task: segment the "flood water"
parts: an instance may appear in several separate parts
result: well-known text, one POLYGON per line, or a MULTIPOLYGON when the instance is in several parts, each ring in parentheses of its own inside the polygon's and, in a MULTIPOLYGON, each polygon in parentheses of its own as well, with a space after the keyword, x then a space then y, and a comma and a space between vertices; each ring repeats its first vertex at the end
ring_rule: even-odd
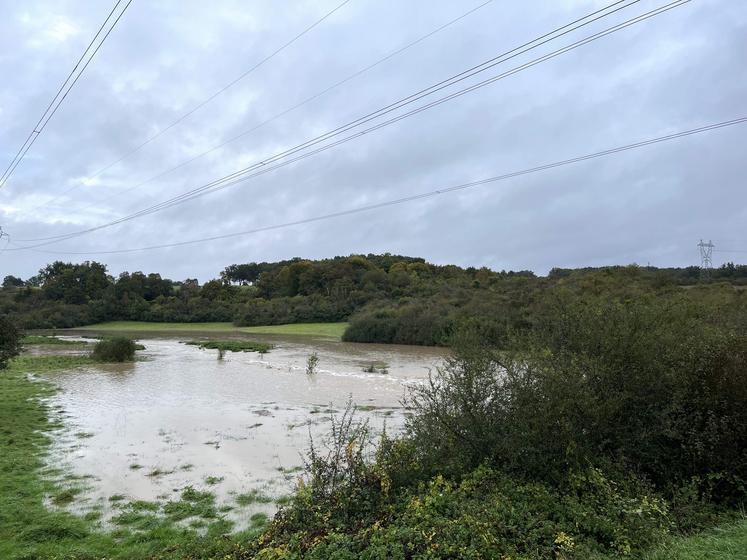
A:
MULTIPOLYGON (((252 336, 253 340, 270 341, 277 346, 263 356, 253 352, 227 352, 221 361, 216 350, 205 350, 181 343, 178 338, 148 338, 139 340, 146 348, 135 363, 99 365, 44 375, 62 389, 49 401, 67 426, 55 442, 49 461, 76 475, 89 477, 87 488, 74 507, 83 512, 87 507, 107 507, 112 496, 123 495, 129 500, 167 500, 188 486, 215 492, 218 502, 232 503, 237 495, 253 490, 274 498, 290 493, 309 442, 309 432, 320 438, 328 428, 330 411, 341 412, 350 398, 359 406, 358 417, 368 419, 374 427, 395 431, 403 425, 404 415, 400 402, 409 384, 418 383, 443 358, 443 350, 430 348, 353 344, 301 337, 252 336), (315 352, 319 359, 316 375, 305 374, 307 357, 315 352), (384 362, 389 373, 365 373, 364 368, 373 362, 384 362)), ((265 504, 230 514, 237 521, 259 510, 271 512, 275 505, 265 504)))

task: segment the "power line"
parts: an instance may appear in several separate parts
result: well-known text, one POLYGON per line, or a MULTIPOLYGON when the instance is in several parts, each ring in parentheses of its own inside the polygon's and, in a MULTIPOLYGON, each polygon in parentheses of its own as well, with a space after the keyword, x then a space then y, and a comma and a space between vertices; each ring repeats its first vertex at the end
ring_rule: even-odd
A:
MULTIPOLYGON (((171 243, 124 249, 74 252, 62 251, 36 251, 51 254, 84 255, 115 254, 178 247, 248 235, 300 225, 351 215, 420 200, 484 185, 586 161, 698 134, 741 124, 747 123, 747 115, 726 121, 711 124, 596 152, 482 179, 373 204, 343 210, 318 216, 247 230, 171 243)), ((28 250, 36 250, 34 246, 13 248, 9 251, 28 250)))
POLYGON ((75 65, 30 133, 0 178, 0 188, 2 188, 23 159, 28 151, 37 139, 85 70, 88 66, 132 2, 134 0, 129 0, 112 24, 81 69, 69 85, 68 84, 78 68, 122 1, 118 0, 97 32, 75 65))
POLYGON ((101 204, 130 192, 166 175, 187 165, 231 143, 240 139, 320 97, 358 77, 449 27, 491 3, 494 0, 487 0, 464 13, 388 54, 296 104, 277 113, 265 120, 209 149, 187 159, 177 165, 155 175, 100 201, 89 204, 80 209, 84 210, 97 204, 101 204))
MULTIPOLYGON (((112 167, 133 155, 162 135, 179 124, 227 90, 245 78, 305 35, 323 22, 352 0, 345 0, 274 51, 237 77, 169 124, 155 133, 143 142, 114 161, 108 164, 86 179, 90 180, 97 177, 112 167)), ((34 211, 53 203, 74 190, 79 189, 82 183, 71 187, 56 197, 32 209, 34 211)))
MULTIPOLYGON (((690 0, 677 0, 656 9, 601 31, 522 65, 451 94, 347 137, 316 149, 279 164, 259 170, 247 176, 248 171, 259 168, 347 131, 362 123, 372 120, 383 114, 395 110, 390 108, 395 104, 366 116, 302 144, 217 180, 157 204, 111 222, 83 230, 62 235, 24 240, 26 242, 47 241, 33 246, 38 247, 89 233, 165 209, 211 192, 231 186, 306 158, 428 109, 545 61, 614 32, 684 4, 690 0)), ((507 58, 503 55, 490 60, 491 67, 499 63, 494 61, 499 60, 503 62, 539 45, 535 45, 523 50, 519 47, 507 52, 514 53, 507 58)), ((585 22, 578 26, 564 31, 562 35, 589 23, 585 22)), ((463 79, 466 71, 458 75, 457 82, 463 79)), ((479 68, 488 63, 484 63, 472 68, 479 68)), ((557 30, 543 36, 553 35, 557 30)), ((586 16, 577 21, 581 21, 591 16, 586 16)), ((567 28, 569 24, 558 29, 567 28)), ((526 43, 530 45, 537 40, 526 43)), ((475 74, 485 69, 473 72, 475 74)))

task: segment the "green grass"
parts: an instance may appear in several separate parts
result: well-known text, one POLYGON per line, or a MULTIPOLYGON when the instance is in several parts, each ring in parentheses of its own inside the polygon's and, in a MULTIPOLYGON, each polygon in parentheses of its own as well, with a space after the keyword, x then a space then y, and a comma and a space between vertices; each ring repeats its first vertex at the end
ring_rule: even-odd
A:
POLYGON ((265 353, 273 348, 273 344, 247 340, 210 340, 206 341, 190 341, 185 344, 198 346, 204 349, 216 349, 220 351, 243 352, 256 352, 265 353))
POLYGON ((236 503, 240 506, 245 507, 252 504, 259 503, 264 504, 271 503, 274 501, 271 497, 264 494, 258 490, 252 490, 250 491, 236 496, 236 503))
POLYGON ((642 560, 747 560, 747 518, 739 521, 721 525, 702 533, 691 536, 674 538, 670 541, 644 556, 642 560))
POLYGON ((70 330, 81 331, 138 333, 145 332, 160 332, 165 333, 176 332, 233 332, 261 334, 300 335, 316 336, 340 339, 347 326, 346 322, 332 323, 299 323, 295 324, 243 327, 237 327, 228 322, 190 323, 154 323, 138 321, 114 321, 79 327, 70 330))

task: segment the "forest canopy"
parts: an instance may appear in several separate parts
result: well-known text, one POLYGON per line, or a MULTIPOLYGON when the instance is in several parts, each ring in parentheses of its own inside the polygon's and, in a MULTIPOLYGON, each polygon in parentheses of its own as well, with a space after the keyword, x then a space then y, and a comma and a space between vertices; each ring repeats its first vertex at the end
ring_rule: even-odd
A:
POLYGON ((239 326, 350 321, 344 340, 445 346, 453 332, 464 323, 479 327, 498 343, 512 330, 527 328, 536 320, 545 302, 564 291, 587 291, 591 293, 636 296, 651 292, 670 298, 709 298, 727 307, 743 306, 742 286, 747 285, 747 265, 726 264, 714 270, 705 280, 698 267, 674 268, 641 267, 636 265, 575 269, 553 268, 545 278, 530 271, 495 271, 490 269, 431 264, 420 258, 386 254, 366 254, 315 260, 296 258, 272 263, 256 262, 228 265, 217 278, 200 284, 197 279, 171 280, 156 273, 124 272, 115 277, 109 273, 105 264, 93 261, 78 263, 52 262, 28 280, 11 275, 5 276, 0 293, 0 311, 25 329, 73 327, 113 320, 132 320, 156 322, 232 322, 239 326))

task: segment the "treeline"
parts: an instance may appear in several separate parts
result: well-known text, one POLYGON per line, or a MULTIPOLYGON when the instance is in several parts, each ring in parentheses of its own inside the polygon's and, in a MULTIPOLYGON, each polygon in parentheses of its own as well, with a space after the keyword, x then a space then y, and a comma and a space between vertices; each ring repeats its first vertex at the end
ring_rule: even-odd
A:
POLYGON ((588 290, 607 294, 684 293, 696 285, 694 296, 708 290, 725 302, 740 297, 739 285, 747 284, 747 266, 728 264, 711 272, 710 280, 702 280, 699 268, 661 269, 631 265, 590 269, 553 269, 547 277, 539 277, 529 271, 510 272, 427 263, 424 259, 387 254, 381 255, 357 255, 312 261, 299 258, 272 263, 231 264, 222 271, 219 278, 201 284, 195 279, 173 281, 155 273, 127 272, 113 278, 102 263, 94 262, 73 263, 53 262, 28 280, 6 275, 0 294, 0 310, 26 329, 72 327, 112 320, 136 320, 154 322, 232 322, 240 326, 312 322, 350 321, 344 340, 352 341, 431 345, 445 345, 454 331, 465 325, 477 325, 497 343, 504 342, 509 332, 530 327, 537 315, 538 302, 559 290, 588 290))

